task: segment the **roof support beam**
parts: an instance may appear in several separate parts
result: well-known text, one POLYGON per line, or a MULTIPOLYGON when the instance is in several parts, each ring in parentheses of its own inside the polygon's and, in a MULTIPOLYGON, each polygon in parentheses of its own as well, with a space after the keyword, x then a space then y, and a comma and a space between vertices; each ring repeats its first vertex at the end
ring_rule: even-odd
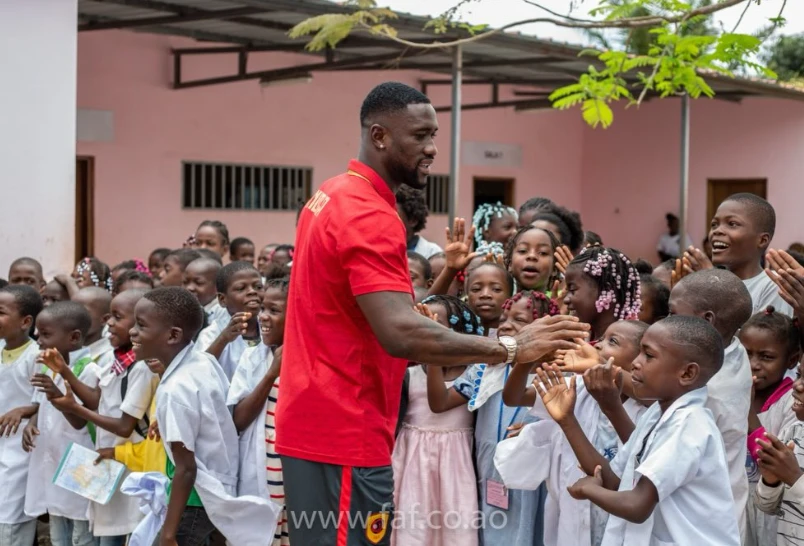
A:
MULTIPOLYGON (((498 108, 504 108, 513 107, 519 110, 525 110, 545 108, 552 108, 552 103, 546 99, 532 99, 528 100, 516 100, 479 103, 462 104, 462 111, 498 108)), ((452 108, 450 104, 443 106, 439 106, 435 108, 436 112, 451 112, 452 108)))
POLYGON ((251 7, 195 13, 193 14, 184 14, 150 17, 122 20, 111 20, 100 22, 91 22, 79 25, 78 32, 114 29, 126 29, 159 25, 165 25, 218 19, 222 20, 234 18, 246 15, 251 15, 268 11, 265 9, 259 9, 251 7))

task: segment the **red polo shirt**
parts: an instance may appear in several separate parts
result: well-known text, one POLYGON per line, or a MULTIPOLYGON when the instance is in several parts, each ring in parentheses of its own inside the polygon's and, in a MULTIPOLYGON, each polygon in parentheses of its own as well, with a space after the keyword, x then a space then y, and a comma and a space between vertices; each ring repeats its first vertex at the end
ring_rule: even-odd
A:
POLYGON ((281 375, 281 393, 278 399, 276 419, 276 451, 283 455, 325 463, 358 467, 390 466, 406 361, 391 357, 380 345, 356 301, 356 296, 383 291, 412 293, 407 264, 405 228, 397 214, 395 196, 379 175, 360 161, 349 162, 349 172, 326 181, 308 203, 300 216, 288 300, 281 375))

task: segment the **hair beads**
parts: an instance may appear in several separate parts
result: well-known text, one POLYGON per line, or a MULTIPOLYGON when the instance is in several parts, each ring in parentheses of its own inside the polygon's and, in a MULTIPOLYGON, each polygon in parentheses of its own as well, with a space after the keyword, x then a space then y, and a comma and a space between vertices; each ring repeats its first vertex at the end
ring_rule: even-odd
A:
POLYGON ((613 307, 615 318, 619 320, 634 320, 638 318, 641 306, 641 294, 639 274, 627 256, 615 249, 595 245, 587 247, 574 259, 571 265, 583 265, 583 272, 592 277, 597 282, 599 293, 598 299, 594 302, 597 312, 601 313, 613 307))
POLYGON ((434 295, 424 299, 422 303, 426 305, 436 304, 444 307, 448 313, 447 321, 453 331, 460 333, 471 334, 482 336, 485 332, 479 317, 473 313, 466 303, 452 296, 434 295))
MULTIPOLYGON (((501 218, 506 215, 510 215, 517 219, 518 215, 516 210, 501 203, 497 202, 496 204, 492 204, 486 203, 479 206, 476 211, 473 217, 473 224, 476 228, 475 237, 479 252, 479 246, 484 242, 483 235, 489 228, 494 218, 501 218)), ((501 246, 500 255, 502 255, 502 244, 501 246)))
POLYGON ((549 298, 544 294, 537 291, 523 290, 504 302, 502 309, 509 312, 513 304, 524 299, 527 300, 527 307, 532 310, 534 320, 547 316, 554 316, 559 314, 560 310, 555 300, 549 298))
POLYGON ((113 280, 108 266, 96 258, 90 257, 84 257, 76 266, 76 272, 79 277, 83 277, 85 273, 89 272, 89 277, 94 286, 104 288, 111 292, 113 289, 113 280))

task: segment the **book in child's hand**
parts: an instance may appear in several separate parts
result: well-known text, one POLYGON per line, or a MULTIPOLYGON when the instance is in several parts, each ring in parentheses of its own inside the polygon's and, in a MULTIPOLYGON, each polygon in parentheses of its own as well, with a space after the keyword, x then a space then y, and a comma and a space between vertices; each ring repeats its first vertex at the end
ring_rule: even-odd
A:
POLYGON ((98 453, 75 443, 71 443, 61 460, 53 479, 54 484, 100 504, 107 504, 118 488, 126 467, 118 462, 105 459, 96 465, 98 453))

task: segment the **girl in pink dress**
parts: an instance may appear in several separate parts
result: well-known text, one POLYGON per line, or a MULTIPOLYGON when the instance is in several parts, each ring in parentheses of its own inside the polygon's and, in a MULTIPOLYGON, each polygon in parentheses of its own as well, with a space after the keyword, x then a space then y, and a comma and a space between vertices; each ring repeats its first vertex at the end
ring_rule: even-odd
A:
MULTIPOLYGON (((477 546, 479 525, 477 484, 472 455, 473 433, 473 416, 464 405, 437 415, 430 410, 427 397, 427 375, 422 364, 409 368, 408 408, 393 453, 393 467, 395 486, 395 516, 391 541, 392 546, 477 546)), ((484 335, 481 321, 462 301, 450 296, 432 296, 423 301, 441 324, 458 332, 473 335, 484 335)), ((446 383, 448 388, 463 371, 460 367, 447 369, 446 383)))

